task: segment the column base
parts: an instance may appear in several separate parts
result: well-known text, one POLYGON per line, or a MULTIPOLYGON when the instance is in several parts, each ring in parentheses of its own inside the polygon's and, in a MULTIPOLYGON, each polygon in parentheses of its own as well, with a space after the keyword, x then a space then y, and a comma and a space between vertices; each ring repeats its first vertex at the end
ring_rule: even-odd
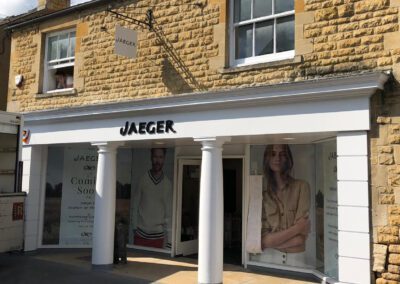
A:
POLYGON ((98 265, 92 264, 92 270, 108 271, 109 271, 113 269, 113 264, 98 265))
POLYGON ((198 282, 198 284, 222 284, 222 282, 214 283, 210 283, 206 282, 208 283, 198 282))

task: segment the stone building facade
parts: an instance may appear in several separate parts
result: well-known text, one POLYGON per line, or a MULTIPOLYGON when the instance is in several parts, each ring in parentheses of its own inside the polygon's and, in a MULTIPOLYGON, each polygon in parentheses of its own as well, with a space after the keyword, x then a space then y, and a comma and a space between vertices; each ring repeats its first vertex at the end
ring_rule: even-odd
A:
MULTIPOLYGON (((379 1, 332 1, 295 1, 295 57, 291 60, 280 61, 273 64, 262 64, 239 68, 230 68, 228 57, 228 1, 210 1, 202 3, 202 8, 180 1, 167 4, 161 3, 153 10, 157 32, 151 32, 144 28, 140 29, 138 45, 138 52, 136 60, 121 58, 114 54, 113 39, 116 24, 135 29, 139 28, 117 19, 102 6, 87 9, 48 21, 18 28, 13 34, 11 77, 19 73, 26 74, 27 82, 22 88, 8 94, 9 110, 31 111, 91 104, 97 101, 112 102, 153 97, 162 97, 183 93, 208 91, 257 86, 304 80, 353 72, 373 70, 397 70, 400 60, 399 39, 399 1, 379 1), (47 96, 42 94, 41 59, 44 51, 43 36, 46 32, 76 25, 76 50, 75 95, 47 96), (113 77, 105 74, 118 74, 113 77)), ((138 19, 144 20, 149 5, 145 2, 139 2, 135 5, 125 5, 115 10, 123 13, 138 14, 138 19)))
MULTIPOLYGON (((216 96, 241 89, 264 88, 311 82, 317 86, 319 81, 334 80, 338 78, 351 78, 372 73, 390 74, 383 90, 374 90, 370 100, 370 128, 367 132, 368 144, 368 177, 369 183, 367 201, 371 242, 371 256, 370 268, 372 283, 400 283, 400 117, 399 81, 400 77, 400 0, 294 0, 294 56, 281 60, 238 66, 232 63, 232 18, 234 1, 222 0, 204 0, 196 2, 185 0, 159 1, 109 1, 99 0, 68 8, 68 1, 50 1, 46 7, 55 11, 48 17, 39 17, 20 23, 9 24, 8 28, 12 33, 10 71, 7 110, 26 113, 34 118, 36 113, 89 107, 93 105, 109 105, 150 101, 154 103, 182 95, 194 94, 194 100, 216 96), (46 51, 46 35, 71 28, 75 30, 76 36, 73 78, 73 88, 57 92, 45 92, 44 58, 46 51), (114 54, 114 35, 117 24, 138 31, 137 56, 134 60, 114 54), (145 26, 139 26, 116 16, 114 12, 145 22, 147 12, 150 7, 154 16, 154 27, 150 30, 145 26), (14 78, 20 73, 26 79, 21 87, 15 87, 14 78)), ((351 283, 363 283, 346 281, 344 276, 340 281, 351 283)), ((44 1, 40 1, 39 6, 45 6, 44 1)))

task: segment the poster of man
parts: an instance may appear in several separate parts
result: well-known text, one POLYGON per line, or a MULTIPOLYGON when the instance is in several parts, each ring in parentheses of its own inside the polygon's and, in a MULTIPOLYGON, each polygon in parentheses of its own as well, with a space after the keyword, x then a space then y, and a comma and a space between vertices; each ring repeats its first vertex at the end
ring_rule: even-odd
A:
POLYGON ((171 181, 166 172, 171 172, 173 168, 172 154, 167 161, 167 148, 153 148, 149 150, 134 151, 134 166, 133 173, 140 176, 132 179, 137 182, 136 187, 132 196, 132 207, 131 216, 133 244, 138 246, 155 248, 160 249, 171 249, 171 244, 172 196, 173 194, 171 181), (150 165, 146 167, 146 161, 150 161, 150 165), (143 159, 147 154, 147 159, 143 159))
POLYGON ((315 236, 314 223, 313 188, 315 179, 314 164, 314 149, 312 145, 296 145, 290 146, 286 144, 271 144, 266 146, 261 146, 254 148, 257 153, 252 153, 252 157, 259 157, 259 165, 251 160, 251 164, 262 170, 255 177, 257 182, 253 183, 253 190, 251 188, 248 220, 249 224, 247 234, 248 238, 246 246, 248 252, 253 254, 251 260, 268 263, 289 265, 299 267, 306 267, 315 265, 315 236), (295 147, 295 155, 290 149, 295 147), (258 233, 254 234, 256 229, 258 233))

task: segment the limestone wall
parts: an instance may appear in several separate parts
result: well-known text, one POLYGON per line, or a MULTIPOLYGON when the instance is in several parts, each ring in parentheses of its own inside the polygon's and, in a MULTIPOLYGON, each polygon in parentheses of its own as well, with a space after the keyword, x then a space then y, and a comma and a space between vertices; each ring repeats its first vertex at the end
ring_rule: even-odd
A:
POLYGON ((400 90, 398 82, 390 82, 387 87, 386 91, 373 97, 372 102, 372 109, 370 139, 371 186, 372 221, 374 246, 373 251, 374 263, 373 270, 376 274, 377 279, 376 283, 383 284, 400 283, 400 183, 400 90))
POLYGON ((7 102, 7 91, 8 83, 7 85, 8 78, 10 58, 10 46, 11 44, 10 39, 7 34, 3 29, 4 28, 0 26, 0 110, 6 110, 7 102))
MULTIPOLYGON (((184 93, 281 83, 362 70, 399 68, 400 59, 399 4, 400 0, 370 0, 366 1, 348 0, 295 0, 296 14, 295 43, 296 55, 294 59, 239 68, 229 68, 228 19, 228 0, 203 0, 204 8, 192 5, 193 1, 185 0, 167 1, 152 1, 156 32, 127 23, 105 12, 105 7, 81 12, 71 16, 30 26, 13 32, 11 78, 20 72, 28 79, 23 87, 10 89, 8 98, 10 110, 31 111, 53 108, 62 108, 97 103, 103 103, 174 95, 184 93), (43 65, 43 43, 46 32, 63 27, 76 27, 78 37, 77 41, 75 83, 76 95, 42 96, 43 65), (138 58, 128 59, 114 54, 114 32, 116 23, 139 31, 138 58)), ((137 19, 145 20, 145 14, 149 6, 148 0, 125 2, 130 4, 115 10, 137 19)))

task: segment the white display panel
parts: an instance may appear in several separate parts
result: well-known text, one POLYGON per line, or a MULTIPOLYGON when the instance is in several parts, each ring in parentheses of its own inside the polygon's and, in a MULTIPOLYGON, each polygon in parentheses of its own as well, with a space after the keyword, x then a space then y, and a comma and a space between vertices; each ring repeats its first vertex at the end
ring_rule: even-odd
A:
POLYGON ((94 215, 94 203, 96 180, 96 173, 98 156, 95 148, 74 148, 66 147, 64 151, 64 173, 63 177, 60 226, 60 245, 91 245, 94 215))

